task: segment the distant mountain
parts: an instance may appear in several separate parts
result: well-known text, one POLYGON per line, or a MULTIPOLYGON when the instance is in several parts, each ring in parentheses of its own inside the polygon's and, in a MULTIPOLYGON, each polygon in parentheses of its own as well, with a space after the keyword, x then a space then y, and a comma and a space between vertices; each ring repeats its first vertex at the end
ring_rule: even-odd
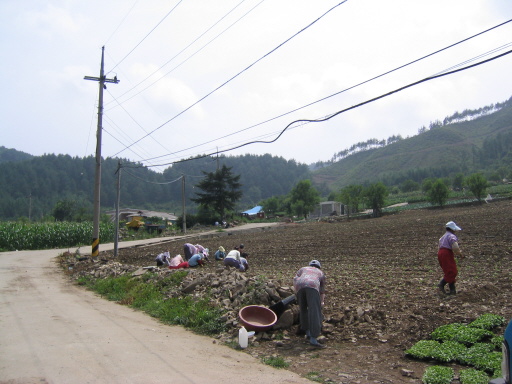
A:
POLYGON ((7 162, 15 162, 20 161, 27 160, 33 157, 33 156, 24 152, 18 151, 14 149, 10 149, 3 146, 0 146, 0 163, 7 162))
MULTIPOLYGON (((118 161, 121 160, 121 207, 180 213, 182 208, 182 176, 185 175, 185 200, 188 212, 193 213, 195 206, 189 199, 195 196, 195 187, 206 172, 213 172, 219 166, 225 165, 232 168, 233 174, 241 176, 243 195, 238 208, 245 210, 251 208, 269 197, 287 194, 300 180, 311 179, 323 197, 349 184, 362 184, 382 181, 391 187, 409 179, 420 182, 429 177, 450 177, 459 172, 467 174, 479 171, 489 173, 498 171, 512 173, 512 98, 505 102, 475 110, 467 110, 430 124, 429 129, 425 128, 416 136, 404 139, 400 136, 394 136, 382 141, 371 139, 363 143, 354 144, 351 148, 338 152, 330 162, 315 164, 315 171, 310 171, 311 166, 268 154, 261 156, 250 155, 189 159, 171 166, 162 173, 157 173, 139 164, 123 159, 106 158, 102 163, 102 178, 101 201, 103 210, 115 208, 118 161)), ((83 211, 92 213, 95 160, 93 156, 82 158, 60 155, 33 156, 16 150, 0 146, 0 220, 16 219, 22 216, 37 218, 49 215, 59 200, 70 200, 79 205, 83 211)))
POLYGON ((431 123, 430 129, 413 137, 396 141, 390 144, 353 153, 330 165, 313 171, 313 182, 317 185, 324 185, 334 191, 351 184, 363 184, 381 181, 389 185, 396 185, 408 179, 420 182, 428 177, 449 177, 456 173, 488 172, 495 171, 501 167, 512 167, 512 98, 495 108, 485 108, 474 114, 467 110, 461 114, 457 113, 441 122, 431 123))

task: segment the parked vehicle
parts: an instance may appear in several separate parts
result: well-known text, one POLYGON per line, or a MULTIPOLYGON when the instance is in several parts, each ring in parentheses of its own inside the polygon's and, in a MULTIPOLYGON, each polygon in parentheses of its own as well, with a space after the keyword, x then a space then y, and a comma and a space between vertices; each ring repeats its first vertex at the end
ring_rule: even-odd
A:
POLYGON ((511 378, 512 362, 512 319, 508 325, 505 331, 504 336, 504 340, 502 348, 503 352, 502 369, 502 378, 497 378, 489 381, 489 384, 512 384, 511 378))

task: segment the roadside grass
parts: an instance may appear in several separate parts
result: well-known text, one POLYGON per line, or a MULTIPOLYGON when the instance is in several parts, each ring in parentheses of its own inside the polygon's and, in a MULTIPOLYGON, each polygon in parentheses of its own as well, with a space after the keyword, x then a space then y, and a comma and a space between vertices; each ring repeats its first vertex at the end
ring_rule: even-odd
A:
POLYGON ((314 382, 324 383, 325 381, 321 376, 320 372, 315 371, 311 371, 306 374, 305 377, 307 379, 314 382))
POLYGON ((283 357, 279 356, 271 356, 267 357, 263 357, 262 360, 265 364, 271 366, 275 368, 286 368, 290 365, 289 364, 283 357))
POLYGON ((199 334, 212 335, 220 333, 224 330, 224 325, 220 320, 220 310, 212 305, 208 297, 199 300, 191 297, 168 297, 165 293, 173 288, 177 289, 187 272, 179 271, 157 283, 149 282, 126 275, 104 279, 82 278, 77 282, 96 292, 107 299, 142 311, 166 324, 175 325, 181 325, 199 334))

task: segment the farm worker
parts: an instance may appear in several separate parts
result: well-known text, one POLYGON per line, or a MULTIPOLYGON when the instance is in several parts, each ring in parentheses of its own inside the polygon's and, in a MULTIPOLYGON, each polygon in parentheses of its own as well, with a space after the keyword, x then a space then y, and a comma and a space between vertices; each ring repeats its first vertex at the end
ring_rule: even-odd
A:
POLYGON ((241 256, 241 257, 246 258, 249 256, 248 253, 247 254, 244 250, 245 247, 244 244, 240 244, 238 248, 240 252, 241 256))
POLYGON ((312 260, 307 267, 300 268, 293 280, 294 289, 296 293, 296 297, 300 312, 300 331, 305 332, 309 340, 310 344, 316 347, 322 348, 326 346, 319 343, 317 339, 321 332, 323 316, 322 313, 322 307, 324 303, 326 281, 326 277, 324 273, 321 269, 321 263, 317 260, 312 260))
POLYGON ((236 268, 240 271, 243 272, 247 270, 249 268, 247 260, 240 255, 239 247, 237 245, 235 248, 228 253, 224 259, 224 265, 227 266, 236 268))
POLYGON ((189 267, 196 267, 200 265, 201 266, 204 264, 205 260, 205 255, 202 253, 198 253, 194 255, 188 260, 189 267))
POLYGON ((442 294, 448 294, 445 290, 445 284, 449 285, 449 295, 456 295, 456 289, 455 284, 458 271, 455 259, 455 254, 460 260, 464 258, 458 243, 458 239, 454 232, 462 229, 457 226, 455 222, 451 221, 445 224, 446 229, 446 233, 439 239, 438 260, 441 267, 444 273, 444 276, 439 283, 438 287, 442 294))
POLYGON ((204 255, 204 259, 207 261, 209 261, 209 249, 204 247, 201 245, 200 244, 196 244, 195 246, 196 248, 196 252, 204 255))
POLYGON ((184 247, 185 260, 189 260, 192 256, 198 253, 205 253, 206 255, 206 260, 208 260, 208 249, 203 247, 203 246, 198 244, 194 245, 190 243, 186 243, 185 242, 184 247))
POLYGON ((221 245, 216 252, 214 256, 215 256, 215 260, 222 260, 224 259, 226 255, 225 250, 221 245))
POLYGON ((171 259, 169 266, 170 267, 176 267, 182 263, 186 262, 185 261, 181 255, 179 254, 177 255, 171 259))
POLYGON ((185 260, 187 260, 195 254, 197 253, 194 245, 190 243, 185 243, 184 246, 184 255, 185 260))
POLYGON ((155 259, 158 267, 159 267, 163 265, 168 266, 170 265, 171 258, 169 252, 167 251, 168 252, 160 253, 155 259))

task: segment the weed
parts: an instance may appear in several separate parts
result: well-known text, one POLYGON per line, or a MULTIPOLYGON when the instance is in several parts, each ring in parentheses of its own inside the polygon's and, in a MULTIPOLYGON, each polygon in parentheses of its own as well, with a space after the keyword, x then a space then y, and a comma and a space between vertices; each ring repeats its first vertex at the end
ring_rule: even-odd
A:
POLYGON ((305 376, 307 379, 315 382, 324 383, 324 379, 321 377, 320 373, 316 371, 314 371, 307 373, 305 376))
POLYGON ((264 357, 262 360, 264 363, 275 368, 287 368, 289 365, 289 363, 279 356, 271 356, 269 357, 264 357))

